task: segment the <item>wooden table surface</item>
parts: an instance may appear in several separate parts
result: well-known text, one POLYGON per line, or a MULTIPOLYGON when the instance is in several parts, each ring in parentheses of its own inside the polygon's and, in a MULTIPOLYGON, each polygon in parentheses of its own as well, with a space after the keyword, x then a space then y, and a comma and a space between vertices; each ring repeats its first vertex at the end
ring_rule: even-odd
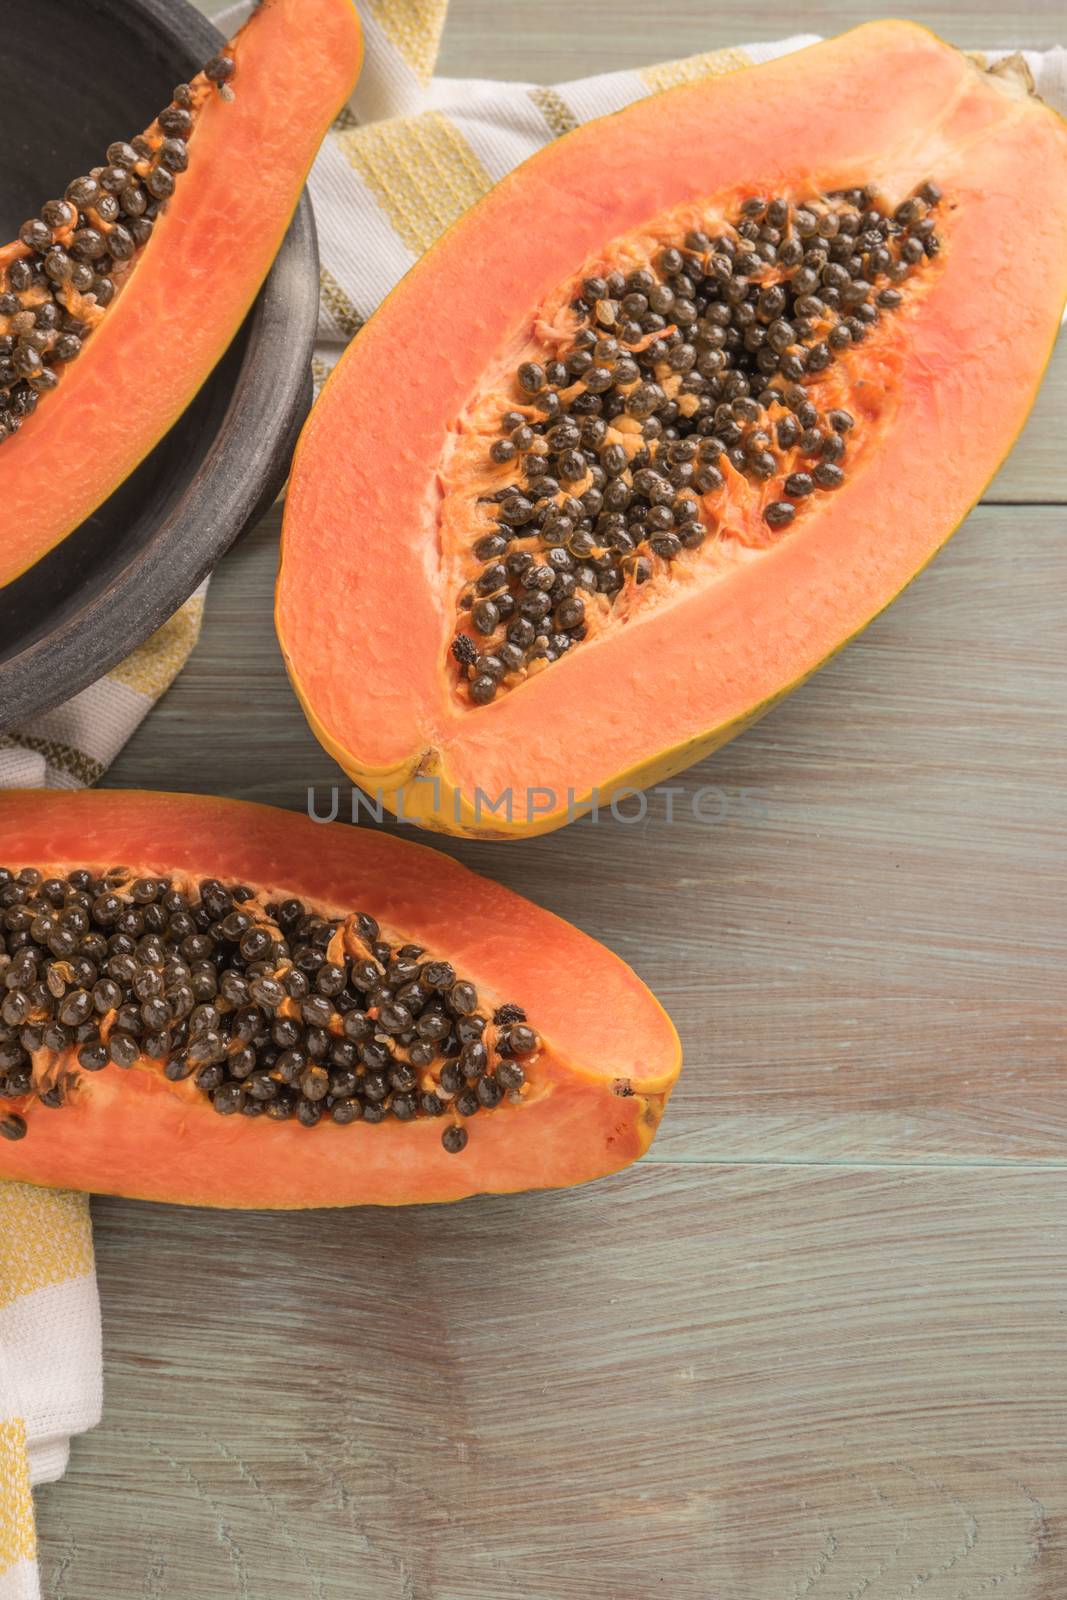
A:
MULTIPOLYGON (((450 848, 610 943, 655 987, 679 1023, 688 1064, 653 1153, 635 1170, 581 1191, 407 1211, 228 1216, 104 1200, 95 1207, 106 1347, 106 1417, 76 1448, 67 1478, 39 1495, 45 1593, 53 1600, 897 1600, 1061 1600, 1067 1592, 1067 1091, 1065 1087, 1067 560, 1067 348, 1061 345, 1030 425, 984 503, 928 573, 844 655, 750 734, 682 777, 672 825, 661 796, 641 824, 578 825, 540 841, 450 848), (712 821, 693 821, 688 800, 702 786, 712 821)), ((296 807, 340 777, 308 733, 282 673, 268 614, 279 517, 273 512, 215 577, 202 646, 185 674, 112 771, 109 783, 219 791, 296 807)), ((866 13, 838 0, 805 17, 776 0, 757 0, 742 14, 698 0, 452 0, 443 69, 549 80, 813 26, 831 32, 866 13)), ((986 0, 941 0, 917 13, 961 44, 1050 42, 1064 18, 1056 0, 1037 0, 1011 20, 986 0)))

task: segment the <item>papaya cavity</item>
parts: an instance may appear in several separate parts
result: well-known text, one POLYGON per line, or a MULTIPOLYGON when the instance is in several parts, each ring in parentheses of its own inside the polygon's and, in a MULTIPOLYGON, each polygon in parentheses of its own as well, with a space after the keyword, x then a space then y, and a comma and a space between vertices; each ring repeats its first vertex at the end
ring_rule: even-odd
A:
POLYGON ((825 197, 748 196, 729 210, 690 205, 615 242, 529 317, 534 334, 504 385, 483 385, 446 444, 441 522, 445 556, 459 576, 458 631, 451 647, 459 680, 472 704, 483 705, 560 658, 587 637, 621 625, 643 604, 656 604, 672 578, 702 582, 772 542, 837 490, 892 406, 892 368, 902 362, 906 331, 885 324, 924 291, 923 272, 941 251, 936 221, 942 191, 930 180, 892 210, 869 188, 854 188, 825 197))
POLYGON ((529 1089, 525 1072, 536 1065, 538 1041, 522 1007, 508 1002, 486 1011, 475 987, 441 956, 384 929, 368 912, 326 915, 293 896, 278 900, 246 884, 139 875, 119 867, 99 875, 83 867, 57 873, 28 866, 0 868, 0 981, 0 1099, 10 1107, 0 1118, 0 1136, 22 1138, 28 1129, 22 1110, 33 1101, 57 1110, 77 1099, 82 1075, 113 1066, 156 1068, 171 1082, 191 1081, 218 1115, 295 1122, 311 1129, 325 1116, 340 1125, 449 1116, 441 1144, 452 1154, 468 1145, 467 1121, 481 1111, 517 1102, 529 1089))

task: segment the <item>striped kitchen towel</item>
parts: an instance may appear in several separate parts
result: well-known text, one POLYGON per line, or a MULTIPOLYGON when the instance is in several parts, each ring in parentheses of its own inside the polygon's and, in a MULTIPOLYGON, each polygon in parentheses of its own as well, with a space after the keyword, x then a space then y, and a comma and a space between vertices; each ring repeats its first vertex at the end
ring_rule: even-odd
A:
MULTIPOLYGON (((0 1600, 40 1600, 31 1489, 64 1474, 72 1436, 94 1426, 100 1417, 102 1382, 100 1319, 88 1201, 84 1195, 0 1182, 0 1600)), ((96 782, 183 666, 199 635, 204 596, 201 589, 155 634, 109 674, 63 706, 36 719, 31 727, 0 737, 0 786, 80 787, 96 782)))
POLYGON ((0 1600, 40 1600, 31 1487, 60 1478, 66 1467, 71 1436, 93 1426, 99 1420, 101 1404, 100 1320, 88 1209, 84 1195, 42 1190, 18 1183, 0 1183, 0 1600))
MULTIPOLYGON (((61 1477, 66 1467, 71 1436, 94 1426, 100 1417, 102 1381, 100 1320, 88 1202, 84 1195, 0 1182, 0 1600, 40 1600, 31 1487, 61 1477)), ((64 705, 36 719, 31 726, 0 737, 0 787, 79 787, 95 783, 184 665, 198 637, 203 607, 202 588, 160 629, 112 672, 64 705)))

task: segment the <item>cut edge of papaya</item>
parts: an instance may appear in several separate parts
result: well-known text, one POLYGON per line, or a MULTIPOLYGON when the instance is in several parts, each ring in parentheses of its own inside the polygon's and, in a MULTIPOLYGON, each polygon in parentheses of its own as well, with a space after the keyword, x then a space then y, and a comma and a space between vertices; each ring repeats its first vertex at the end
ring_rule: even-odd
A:
POLYGON ((80 1074, 69 1102, 57 1111, 35 1104, 21 1110, 30 1128, 24 1140, 0 1143, 0 1175, 38 1183, 190 1204, 271 1208, 450 1201, 472 1195, 576 1184, 617 1171, 648 1150, 680 1069, 678 1033, 658 1001, 622 960, 568 923, 424 845, 363 828, 314 822, 308 817, 253 804, 202 796, 110 791, 26 791, 0 793, 0 829, 7 863, 60 870, 84 866, 105 871, 120 859, 134 871, 211 876, 299 896, 324 911, 370 910, 387 927, 449 960, 477 984, 486 1004, 519 1003, 535 1021, 542 1044, 526 1100, 479 1114, 468 1145, 458 1156, 443 1150, 439 1119, 316 1127, 219 1117, 190 1081, 172 1083, 151 1063, 80 1074))

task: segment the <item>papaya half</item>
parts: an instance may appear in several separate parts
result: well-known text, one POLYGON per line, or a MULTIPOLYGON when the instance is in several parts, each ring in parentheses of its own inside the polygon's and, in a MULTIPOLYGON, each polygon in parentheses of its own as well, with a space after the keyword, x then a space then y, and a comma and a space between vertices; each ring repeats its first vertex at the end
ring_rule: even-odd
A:
POLYGON ((361 34, 352 0, 262 0, 247 25, 198 75, 175 89, 174 98, 145 132, 100 152, 102 165, 72 180, 62 198, 44 199, 39 214, 24 223, 16 240, 0 249, 0 588, 12 582, 75 529, 124 481, 186 408, 236 334, 278 251, 322 136, 354 85, 361 62, 361 34))
POLYGON ((990 74, 916 24, 876 22, 782 59, 655 95, 558 139, 501 182, 412 269, 353 342, 307 422, 296 455, 286 509, 275 620, 290 676, 317 737, 356 782, 405 817, 448 832, 507 838, 544 832, 624 789, 644 787, 694 762, 751 723, 867 624, 930 559, 981 493, 1024 423, 1054 339, 1067 290, 1067 127, 1010 72, 990 74))
POLYGON ((155 1200, 229 1207, 297 1207, 455 1200, 477 1193, 573 1185, 618 1170, 648 1149, 681 1064, 677 1035, 667 1015, 627 965, 577 929, 432 849, 380 833, 234 801, 154 793, 10 791, 0 799, 0 1176, 155 1200))

